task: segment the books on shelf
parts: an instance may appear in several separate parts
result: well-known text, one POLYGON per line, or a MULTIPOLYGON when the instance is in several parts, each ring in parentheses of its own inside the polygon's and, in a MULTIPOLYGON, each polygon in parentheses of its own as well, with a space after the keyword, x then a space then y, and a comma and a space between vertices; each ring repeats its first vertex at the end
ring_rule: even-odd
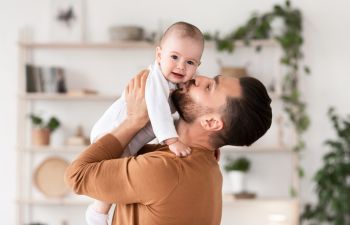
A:
POLYGON ((26 81, 26 92, 29 93, 43 92, 48 93, 65 93, 67 92, 65 80, 65 69, 58 67, 42 67, 30 64, 27 64, 25 69, 26 81))

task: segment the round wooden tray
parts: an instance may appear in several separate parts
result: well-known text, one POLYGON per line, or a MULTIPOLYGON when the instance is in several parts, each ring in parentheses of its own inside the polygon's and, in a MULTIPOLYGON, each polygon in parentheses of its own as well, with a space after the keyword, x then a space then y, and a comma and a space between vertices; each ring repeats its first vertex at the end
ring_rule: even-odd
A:
POLYGON ((64 181, 64 175, 65 171, 69 164, 66 160, 58 157, 49 157, 42 162, 36 169, 34 173, 33 178, 34 183, 38 190, 48 197, 56 198, 63 197, 69 192, 69 188, 67 186, 64 181))

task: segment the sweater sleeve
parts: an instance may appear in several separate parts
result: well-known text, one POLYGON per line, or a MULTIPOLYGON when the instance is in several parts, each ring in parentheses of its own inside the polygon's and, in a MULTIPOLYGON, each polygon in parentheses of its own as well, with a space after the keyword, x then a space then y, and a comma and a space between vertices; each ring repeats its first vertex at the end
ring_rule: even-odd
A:
POLYGON ((155 135, 159 142, 160 143, 170 138, 174 138, 178 137, 175 127, 169 103, 169 96, 170 92, 168 83, 166 79, 165 79, 156 63, 154 63, 151 68, 150 74, 147 79, 146 86, 145 98, 147 106, 148 113, 153 129, 155 135))
POLYGON ((78 157, 66 170, 65 179, 67 184, 78 194, 85 195, 100 200, 108 202, 123 204, 139 203, 147 205, 160 200, 168 196, 178 183, 178 166, 176 162, 176 158, 167 161, 162 154, 154 154, 152 153, 135 157, 123 158, 119 158, 122 153, 121 143, 112 135, 107 134, 95 143, 91 145, 82 153, 78 157))

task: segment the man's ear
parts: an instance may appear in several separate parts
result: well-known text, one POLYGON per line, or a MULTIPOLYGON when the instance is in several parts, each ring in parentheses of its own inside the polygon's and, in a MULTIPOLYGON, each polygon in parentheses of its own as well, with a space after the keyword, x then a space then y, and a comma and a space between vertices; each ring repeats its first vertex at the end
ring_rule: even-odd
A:
POLYGON ((208 131, 218 131, 223 129, 223 122, 220 116, 215 114, 212 114, 208 115, 202 116, 202 118, 200 118, 200 123, 203 128, 204 129, 208 131))
POLYGON ((160 63, 162 50, 160 46, 157 46, 156 49, 156 58, 155 56, 157 63, 160 63))

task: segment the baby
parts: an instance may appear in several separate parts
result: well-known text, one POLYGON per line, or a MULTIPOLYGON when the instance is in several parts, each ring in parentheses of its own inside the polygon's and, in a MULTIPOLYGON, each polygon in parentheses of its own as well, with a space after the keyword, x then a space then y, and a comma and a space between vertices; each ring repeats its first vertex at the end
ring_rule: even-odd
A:
MULTIPOLYGON (((145 99, 150 120, 150 124, 143 128, 132 140, 124 151, 123 156, 135 155, 142 147, 156 137, 159 143, 163 143, 169 146, 170 151, 174 152, 178 156, 187 156, 190 152, 190 148, 181 142, 178 137, 174 124, 172 115, 175 111, 169 101, 169 95, 177 86, 190 80, 195 76, 204 48, 204 37, 200 30, 195 26, 185 22, 177 22, 169 27, 162 36, 160 44, 156 49, 156 61, 149 67, 150 72, 146 82, 145 99)), ((126 104, 124 95, 112 104, 92 128, 90 139, 93 143, 100 137, 109 132, 126 118, 126 104)), ((88 207, 86 214, 86 220, 89 225, 107 225, 107 213, 110 207, 110 203, 104 203, 96 200, 93 204, 88 207)))

